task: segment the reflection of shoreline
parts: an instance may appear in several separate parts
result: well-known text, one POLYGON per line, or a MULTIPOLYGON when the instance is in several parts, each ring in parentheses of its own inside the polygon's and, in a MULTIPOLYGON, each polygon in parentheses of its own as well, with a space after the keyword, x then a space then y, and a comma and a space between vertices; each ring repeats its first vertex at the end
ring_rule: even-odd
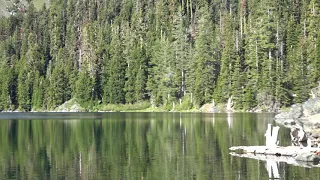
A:
MULTIPOLYGON (((79 179, 88 177, 106 179, 208 179, 234 179, 237 175, 251 179, 258 177, 268 177, 267 173, 264 168, 252 164, 235 161, 231 159, 228 153, 228 146, 235 144, 242 144, 246 142, 256 142, 264 135, 258 131, 258 127, 262 126, 273 119, 256 122, 257 117, 250 114, 231 114, 230 121, 233 129, 228 128, 228 113, 217 114, 187 113, 107 113, 98 118, 87 119, 86 113, 82 113, 84 118, 63 118, 59 119, 47 116, 47 119, 26 120, 16 121, 9 125, 9 121, 1 121, 5 134, 2 138, 9 141, 2 141, 2 147, 3 169, 23 169, 23 171, 17 172, 17 176, 21 176, 25 172, 29 173, 31 178, 35 176, 35 171, 43 177, 79 179), (242 136, 242 134, 250 134, 250 136, 242 136), (59 176, 55 176, 55 172, 59 172, 59 176), (256 174, 262 168, 262 173, 256 174), (45 173, 50 173, 47 177, 45 173), (11 126, 11 128, 4 127, 11 126)), ((69 117, 76 117, 72 113, 69 117)))

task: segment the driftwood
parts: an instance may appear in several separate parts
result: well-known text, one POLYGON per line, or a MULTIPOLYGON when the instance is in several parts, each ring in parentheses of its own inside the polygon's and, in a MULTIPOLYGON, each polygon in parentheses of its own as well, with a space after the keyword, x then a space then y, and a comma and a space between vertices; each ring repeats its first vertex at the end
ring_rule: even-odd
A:
POLYGON ((319 150, 318 148, 305 148, 294 146, 281 147, 277 146, 278 147, 257 146, 238 146, 236 147, 231 147, 230 150, 239 152, 241 154, 245 154, 243 153, 250 154, 261 154, 266 155, 285 156, 289 156, 294 157, 302 153, 310 153, 319 150))
MULTIPOLYGON (((282 147, 278 146, 277 136, 278 136, 279 127, 273 127, 269 124, 265 135, 266 137, 266 146, 238 146, 229 148, 233 152, 229 153, 234 156, 250 158, 260 160, 267 161, 269 160, 277 162, 285 162, 293 165, 307 167, 320 167, 318 164, 320 160, 320 148, 313 148, 309 145, 306 147, 292 146, 282 147)), ((277 175, 277 173, 275 170, 274 174, 277 175)), ((311 144, 310 140, 307 142, 311 144)))

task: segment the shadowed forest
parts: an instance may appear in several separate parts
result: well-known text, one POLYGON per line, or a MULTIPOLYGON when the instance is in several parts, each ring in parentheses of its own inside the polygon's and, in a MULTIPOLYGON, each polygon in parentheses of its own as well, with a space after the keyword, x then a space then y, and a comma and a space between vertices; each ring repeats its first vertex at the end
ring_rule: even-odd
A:
POLYGON ((233 96, 235 109, 248 110, 257 107, 269 111, 304 101, 309 97, 310 89, 318 85, 320 78, 320 40, 319 36, 320 14, 320 3, 316 0, 135 0, 54 0, 40 8, 36 8, 31 0, 23 10, 16 5, 13 15, 0 18, 0 110, 51 110, 73 98, 77 99, 82 106, 90 108, 100 105, 113 104, 133 104, 145 102, 171 110, 174 102, 182 109, 198 108, 207 102, 226 103, 229 97, 233 96))

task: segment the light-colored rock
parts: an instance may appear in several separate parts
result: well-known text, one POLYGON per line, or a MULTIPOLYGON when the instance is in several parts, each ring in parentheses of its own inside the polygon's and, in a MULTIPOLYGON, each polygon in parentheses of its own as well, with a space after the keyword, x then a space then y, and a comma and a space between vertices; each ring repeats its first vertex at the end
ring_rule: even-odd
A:
POLYGON ((204 112, 217 113, 221 112, 220 108, 216 106, 212 106, 214 105, 210 103, 206 104, 204 104, 199 110, 201 111, 199 112, 204 112))
POLYGON ((276 121, 278 119, 289 119, 290 118, 290 114, 287 112, 283 112, 281 113, 280 113, 276 115, 275 116, 276 121))
POLYGON ((66 101, 66 102, 55 109, 56 112, 83 112, 85 111, 84 107, 83 109, 79 103, 78 103, 76 99, 72 99, 68 101, 66 101))
POLYGON ((290 118, 294 118, 295 119, 299 118, 303 116, 303 112, 302 105, 300 104, 295 104, 297 105, 293 105, 290 110, 289 113, 290 118))
POLYGON ((320 102, 319 98, 313 98, 315 99, 310 99, 302 104, 303 113, 303 117, 307 117, 312 116, 316 114, 320 113, 320 102))

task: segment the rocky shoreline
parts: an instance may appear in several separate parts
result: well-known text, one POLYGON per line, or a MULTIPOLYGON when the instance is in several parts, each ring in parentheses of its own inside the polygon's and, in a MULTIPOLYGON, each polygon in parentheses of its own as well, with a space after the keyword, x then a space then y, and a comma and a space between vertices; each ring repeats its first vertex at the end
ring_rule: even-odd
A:
POLYGON ((320 99, 318 98, 314 98, 300 104, 294 104, 290 109, 288 112, 283 112, 279 114, 276 115, 275 118, 276 123, 280 124, 288 128, 291 128, 291 132, 293 129, 298 128, 303 130, 307 138, 311 140, 313 146, 317 146, 320 145, 320 99))

